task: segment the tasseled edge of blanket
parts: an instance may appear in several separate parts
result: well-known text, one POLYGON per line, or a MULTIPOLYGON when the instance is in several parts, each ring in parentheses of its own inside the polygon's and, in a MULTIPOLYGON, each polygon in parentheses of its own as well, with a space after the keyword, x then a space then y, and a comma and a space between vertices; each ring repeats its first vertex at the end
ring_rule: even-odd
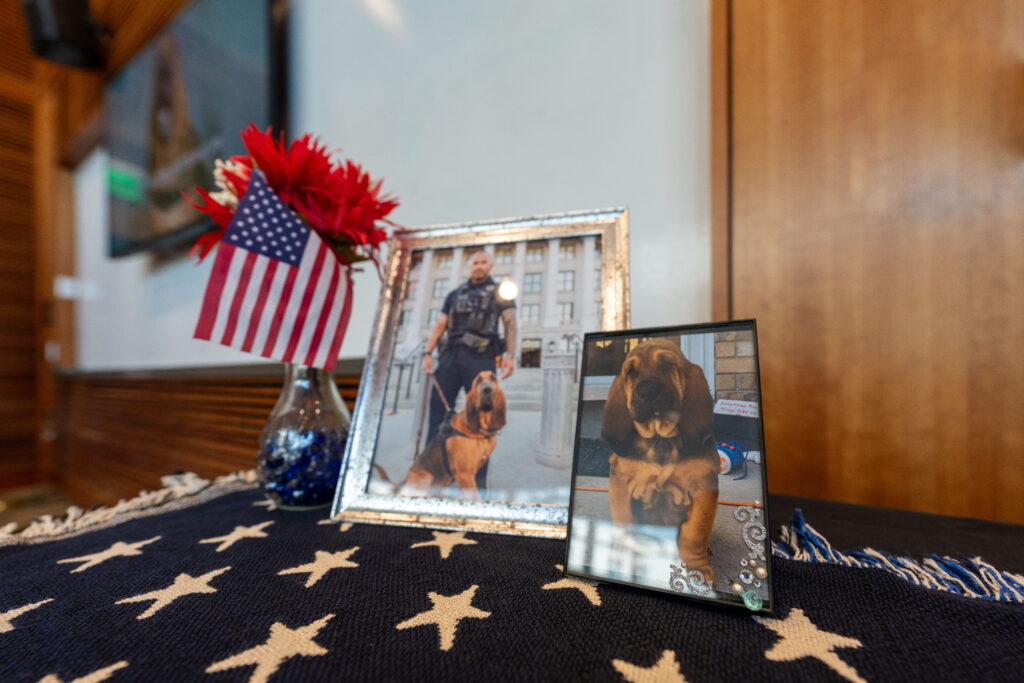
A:
POLYGON ((189 472, 161 477, 163 488, 153 491, 144 491, 132 499, 120 501, 112 507, 101 506, 87 511, 72 505, 63 517, 57 518, 46 514, 22 529, 15 532, 17 525, 13 523, 0 527, 0 546, 55 540, 80 533, 179 508, 201 503, 231 492, 252 488, 257 484, 256 470, 234 472, 211 481, 189 472))
POLYGON ((962 557, 955 559, 947 556, 927 555, 919 562, 908 556, 900 557, 869 548, 857 549, 844 552, 834 549, 826 538, 805 522, 801 509, 797 509, 790 523, 781 527, 781 540, 772 544, 773 556, 803 562, 845 565, 851 567, 880 569, 918 586, 973 598, 1009 602, 1024 603, 1024 576, 1000 571, 979 557, 962 557))

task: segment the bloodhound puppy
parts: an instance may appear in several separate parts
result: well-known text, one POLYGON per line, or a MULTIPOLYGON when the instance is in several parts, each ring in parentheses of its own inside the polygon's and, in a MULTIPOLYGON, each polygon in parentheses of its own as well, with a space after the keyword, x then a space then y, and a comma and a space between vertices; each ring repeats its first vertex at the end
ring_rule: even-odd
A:
POLYGON ((612 520, 617 525, 649 524, 678 527, 678 554, 688 568, 701 571, 711 587, 715 578, 709 562, 709 538, 717 511, 719 462, 712 429, 713 403, 708 384, 700 367, 688 361, 677 343, 664 338, 655 338, 640 343, 629 352, 611 387, 602 418, 602 437, 612 449, 609 491, 612 520))
POLYGON ((496 445, 496 433, 506 425, 505 397, 496 374, 490 371, 482 371, 476 376, 466 397, 464 409, 452 418, 450 426, 443 424, 438 432, 416 456, 403 484, 399 488, 409 488, 414 494, 427 495, 432 489, 443 488, 457 482, 463 497, 478 500, 480 496, 476 480, 477 474, 488 460, 496 445))

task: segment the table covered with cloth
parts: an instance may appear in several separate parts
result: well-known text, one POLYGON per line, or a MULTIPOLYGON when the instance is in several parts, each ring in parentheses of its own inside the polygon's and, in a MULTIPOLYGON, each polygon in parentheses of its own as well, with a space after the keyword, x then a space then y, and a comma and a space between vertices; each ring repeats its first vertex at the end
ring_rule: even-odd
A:
POLYGON ((925 680, 1020 681, 1024 671, 1024 577, 969 556, 911 558, 864 548, 839 552, 796 511, 773 536, 774 614, 765 615, 617 585, 595 584, 562 575, 563 541, 479 533, 341 523, 327 519, 328 511, 290 512, 271 509, 247 473, 208 482, 189 474, 172 478, 169 487, 107 509, 72 512, 66 519, 43 519, 22 531, 0 530, 0 681, 238 681, 417 680, 542 681, 925 680))

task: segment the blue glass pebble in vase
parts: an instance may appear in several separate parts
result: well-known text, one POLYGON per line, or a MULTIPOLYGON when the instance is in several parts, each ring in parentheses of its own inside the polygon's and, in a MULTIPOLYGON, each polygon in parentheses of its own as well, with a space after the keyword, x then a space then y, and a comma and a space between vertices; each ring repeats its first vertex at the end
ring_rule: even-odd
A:
POLYGON ((261 435, 257 469, 267 497, 280 508, 294 510, 311 509, 329 505, 333 499, 351 423, 351 416, 339 393, 332 375, 327 371, 302 365, 286 364, 284 387, 261 435))

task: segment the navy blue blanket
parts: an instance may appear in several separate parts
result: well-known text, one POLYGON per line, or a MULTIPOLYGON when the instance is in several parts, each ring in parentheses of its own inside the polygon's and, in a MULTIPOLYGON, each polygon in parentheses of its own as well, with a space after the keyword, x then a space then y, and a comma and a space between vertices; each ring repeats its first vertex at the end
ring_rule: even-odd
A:
POLYGON ((241 490, 200 503, 56 540, 0 544, 0 681, 72 680, 92 675, 91 681, 549 680, 670 681, 777 680, 1020 680, 1024 664, 1024 591, 1019 578, 975 564, 934 565, 934 582, 880 554, 836 553, 798 517, 788 528, 774 560, 775 617, 617 586, 594 585, 562 576, 563 542, 485 534, 322 522, 326 512, 297 513, 269 510, 256 490, 241 490))

